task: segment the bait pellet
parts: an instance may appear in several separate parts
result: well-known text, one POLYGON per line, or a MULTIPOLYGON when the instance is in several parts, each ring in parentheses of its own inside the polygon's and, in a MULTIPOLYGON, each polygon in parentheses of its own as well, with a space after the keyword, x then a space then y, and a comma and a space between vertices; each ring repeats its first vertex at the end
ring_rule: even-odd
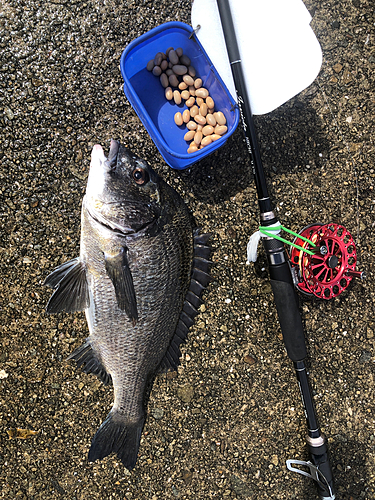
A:
POLYGON ((172 101, 179 106, 183 99, 187 107, 184 111, 175 113, 174 120, 177 126, 185 125, 187 129, 183 139, 190 144, 186 152, 193 153, 219 139, 227 132, 226 119, 224 113, 220 111, 215 111, 215 102, 209 94, 209 90, 203 87, 203 82, 201 78, 197 77, 195 68, 191 65, 191 61, 181 48, 168 47, 165 53, 159 51, 152 60, 148 61, 146 69, 158 77, 165 90, 165 97, 168 101, 172 101))

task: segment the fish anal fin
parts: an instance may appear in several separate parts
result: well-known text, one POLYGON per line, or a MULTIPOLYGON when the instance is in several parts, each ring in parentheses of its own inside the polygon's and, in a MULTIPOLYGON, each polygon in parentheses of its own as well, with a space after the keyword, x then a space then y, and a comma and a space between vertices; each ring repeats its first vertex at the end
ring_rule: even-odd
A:
POLYGON ((132 276, 127 257, 127 253, 125 248, 122 248, 119 253, 113 255, 105 254, 105 264, 106 270, 112 282, 114 287, 118 305, 120 309, 125 311, 127 315, 134 325, 138 319, 137 305, 135 291, 132 276))
POLYGON ((54 291, 47 304, 46 311, 49 314, 57 313, 63 311, 70 312, 81 311, 89 307, 90 299, 85 265, 80 258, 76 258, 57 267, 45 280, 44 285, 51 287, 54 291))
POLYGON ((77 362, 77 367, 82 367, 82 371, 86 373, 91 373, 95 375, 102 381, 104 385, 108 385, 112 384, 112 376, 108 373, 104 367, 88 341, 85 342, 85 343, 74 351, 68 356, 67 360, 73 360, 77 362))

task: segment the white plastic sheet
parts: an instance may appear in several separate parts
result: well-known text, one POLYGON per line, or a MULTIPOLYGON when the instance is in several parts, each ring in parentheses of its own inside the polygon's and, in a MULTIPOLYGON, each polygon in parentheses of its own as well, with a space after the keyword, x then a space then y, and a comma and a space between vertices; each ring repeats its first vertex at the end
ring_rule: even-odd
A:
MULTIPOLYGON (((322 52, 318 41, 310 25, 311 17, 302 0, 229 0, 246 83, 251 107, 253 114, 265 114, 275 109, 310 85, 319 73, 322 61, 322 52)), ((237 99, 223 35, 216 0, 194 0, 191 15, 191 22, 194 29, 199 25, 197 36, 235 100, 237 99)))

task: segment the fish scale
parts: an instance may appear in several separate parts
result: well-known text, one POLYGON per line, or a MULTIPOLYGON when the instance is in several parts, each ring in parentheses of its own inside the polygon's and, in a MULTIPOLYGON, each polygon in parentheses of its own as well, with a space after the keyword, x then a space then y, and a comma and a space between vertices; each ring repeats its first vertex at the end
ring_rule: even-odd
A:
POLYGON ((115 452, 128 469, 132 469, 136 463, 142 429, 144 424, 147 401, 155 375, 160 371, 177 368, 180 356, 180 345, 184 341, 202 302, 200 295, 210 280, 208 235, 202 235, 194 228, 192 219, 181 197, 154 172, 150 166, 116 141, 112 141, 108 159, 100 146, 94 146, 86 192, 82 205, 80 257, 61 265, 47 277, 45 284, 55 289, 47 305, 47 313, 85 310, 90 334, 85 343, 71 354, 68 359, 74 359, 84 372, 96 374, 104 384, 112 383, 114 388, 114 405, 93 439, 88 457, 91 462, 115 452))

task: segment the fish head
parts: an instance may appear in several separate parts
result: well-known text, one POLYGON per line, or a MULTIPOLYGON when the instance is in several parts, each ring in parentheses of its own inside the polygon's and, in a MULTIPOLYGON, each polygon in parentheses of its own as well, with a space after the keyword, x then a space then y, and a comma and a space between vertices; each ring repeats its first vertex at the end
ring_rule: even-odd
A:
POLYGON ((86 208, 94 219, 112 229, 127 234, 133 234, 150 225, 159 217, 162 209, 159 190, 160 178, 147 162, 134 154, 127 147, 112 139, 108 157, 105 156, 103 149, 100 145, 95 145, 92 151, 89 175, 86 191, 86 208))

